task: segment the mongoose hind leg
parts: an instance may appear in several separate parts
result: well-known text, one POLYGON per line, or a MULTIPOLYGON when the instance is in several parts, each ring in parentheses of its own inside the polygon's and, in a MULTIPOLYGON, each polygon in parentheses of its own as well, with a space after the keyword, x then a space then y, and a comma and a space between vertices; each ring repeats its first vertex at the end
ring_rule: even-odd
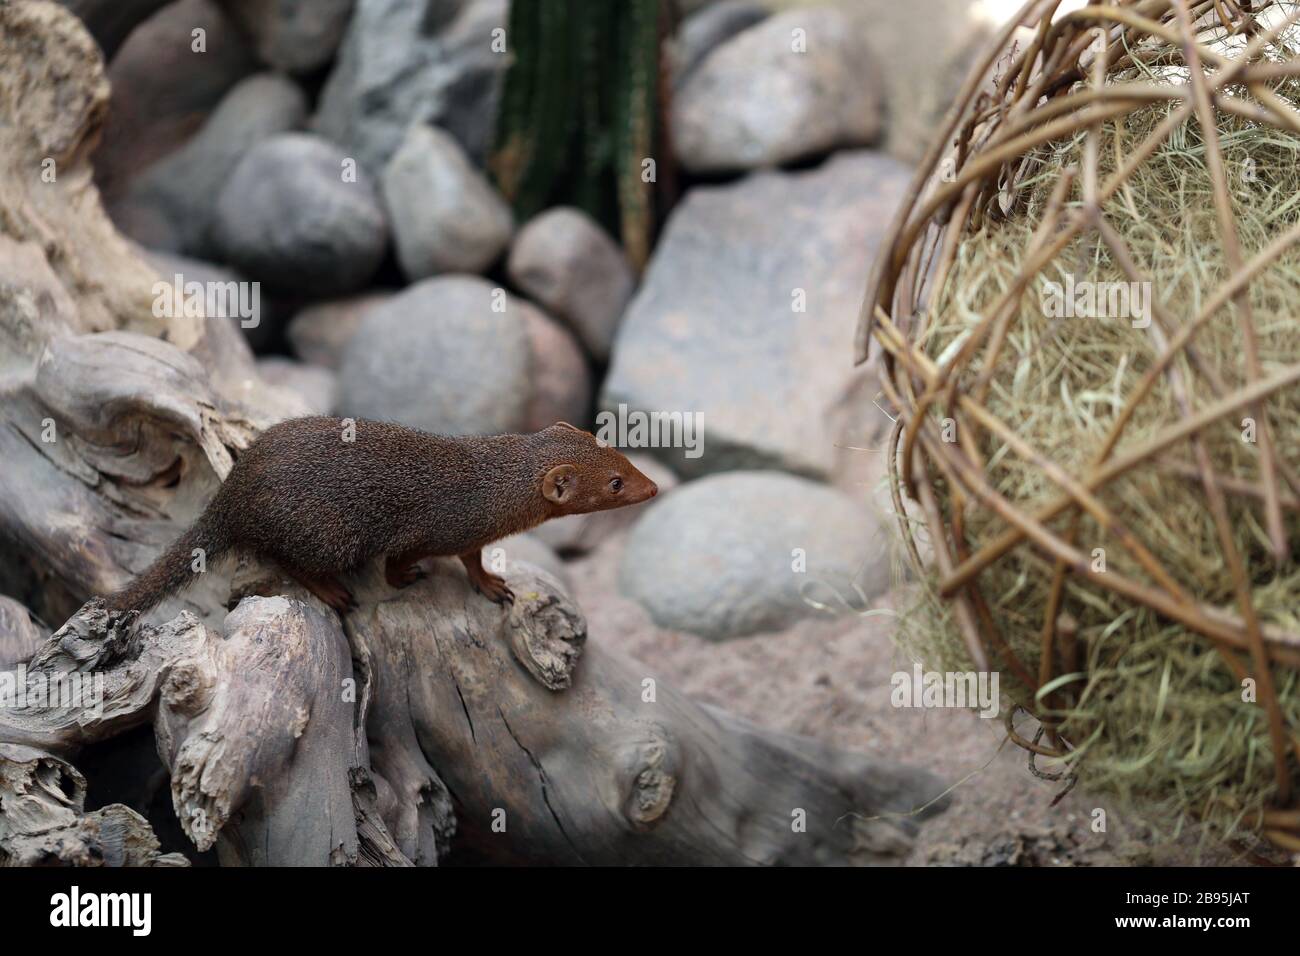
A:
POLYGON ((313 574, 286 567, 285 570, 297 581, 323 602, 341 614, 354 609, 356 605, 354 598, 345 585, 335 576, 324 574, 313 574))
POLYGON ((429 555, 424 552, 407 552, 388 555, 385 561, 385 579, 390 586, 396 589, 402 589, 425 577, 427 572, 418 567, 418 562, 429 555))
POLYGON ((479 593, 498 604, 513 603, 514 597, 513 592, 502 578, 487 571, 482 565, 481 550, 477 549, 458 556, 466 568, 471 583, 479 593))

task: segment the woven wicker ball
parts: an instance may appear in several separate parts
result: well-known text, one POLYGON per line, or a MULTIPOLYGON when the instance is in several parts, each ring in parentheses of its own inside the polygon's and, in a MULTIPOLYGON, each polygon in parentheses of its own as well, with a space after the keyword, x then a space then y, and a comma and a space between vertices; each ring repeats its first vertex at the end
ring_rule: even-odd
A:
POLYGON ((882 389, 898 415, 889 446, 896 513, 926 593, 903 627, 904 639, 927 665, 943 670, 990 669, 1000 673, 1007 729, 1036 772, 1092 793, 1135 801, 1170 830, 1194 821, 1226 839, 1265 837, 1281 849, 1300 851, 1300 203, 1300 11, 1291 3, 1237 0, 1115 0, 1061 14, 1059 0, 1029 2, 977 66, 921 169, 875 265, 859 325, 858 360, 880 357, 882 389))

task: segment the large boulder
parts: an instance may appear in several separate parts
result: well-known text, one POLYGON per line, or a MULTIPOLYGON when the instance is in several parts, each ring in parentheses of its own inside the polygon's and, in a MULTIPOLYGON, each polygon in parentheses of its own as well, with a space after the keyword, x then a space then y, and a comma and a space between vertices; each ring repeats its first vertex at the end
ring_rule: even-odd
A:
POLYGON ((911 175, 904 165, 878 154, 862 151, 839 154, 816 170, 796 173, 764 171, 727 186, 696 188, 674 209, 640 288, 621 324, 600 405, 607 410, 701 413, 705 438, 702 456, 690 458, 674 447, 653 449, 684 477, 731 469, 776 467, 817 477, 832 476, 841 457, 836 444, 863 446, 888 420, 870 404, 874 392, 869 371, 852 368, 852 342, 865 274, 911 175))
MULTIPOLYGON (((967 0, 925 0, 925 15, 918 16, 917 6, 892 0, 856 0, 842 7, 856 23, 851 36, 882 68, 887 106, 885 147, 889 153, 909 162, 919 161, 933 141, 951 105, 961 89, 975 61, 987 50, 998 20, 1012 12, 994 3, 977 4, 967 0)), ((1006 64, 994 64, 994 73, 1006 64)), ((1023 48, 1026 38, 1019 38, 1023 48)))
POLYGON ((337 396, 337 374, 328 369, 295 361, 281 356, 269 356, 257 360, 257 368, 263 379, 272 386, 287 389, 299 397, 312 415, 328 415, 333 411, 337 396))
POLYGON ((497 101, 510 56, 493 50, 493 31, 507 29, 508 0, 358 0, 335 66, 322 91, 315 127, 324 135, 342 146, 376 177, 381 173, 413 122, 426 122, 448 130, 476 161, 483 158, 491 141, 497 101))
POLYGON ((354 0, 227 0, 227 9, 252 37, 259 56, 266 64, 290 73, 309 72, 328 63, 340 44, 353 8, 354 0))
POLYGON ((170 0, 57 0, 80 18, 101 49, 105 61, 110 61, 123 42, 136 27, 156 13, 158 9, 167 4, 170 0))
POLYGON ((366 313, 373 307, 389 300, 394 294, 389 291, 372 291, 345 298, 314 303, 295 314, 288 324, 286 332, 291 349, 298 358, 307 363, 330 369, 339 369, 347 345, 366 313))
MULTIPOLYGON (((538 348, 540 324, 554 322, 527 303, 512 297, 478 276, 456 275, 423 280, 383 303, 369 309, 347 345, 340 372, 340 413, 347 415, 396 421, 442 434, 481 434, 525 431, 551 422, 539 422, 571 401, 542 390, 543 385, 552 389, 561 378, 550 371, 547 363, 567 360, 562 346, 544 354, 538 348)), ((581 380, 570 380, 570 388, 590 388, 581 380)))
POLYGON ((148 169, 132 182, 124 198, 109 209, 118 227, 147 247, 203 257, 213 255, 209 231, 218 194, 240 159, 255 145, 275 135, 292 130, 304 121, 307 110, 305 94, 291 81, 271 72, 244 79, 226 95, 199 133, 180 148, 148 169))
POLYGON ((777 472, 739 472, 686 483, 634 524, 619 570, 619 590, 644 606, 658 625, 721 640, 782 629, 807 616, 859 608, 889 586, 887 537, 869 512, 843 493, 818 483, 777 472))
POLYGON ((882 126, 882 79, 874 58, 864 51, 849 14, 835 7, 795 9, 770 18, 742 32, 710 52, 677 91, 672 112, 673 142, 681 163, 692 172, 708 173, 778 165, 841 147, 873 143, 882 126))
POLYGON ((517 302, 527 328, 531 358, 531 389, 529 405, 524 426, 525 431, 538 431, 556 422, 583 423, 590 417, 593 392, 593 382, 586 358, 574 335, 540 310, 525 302, 517 302))
POLYGON ((616 328, 635 286, 635 276, 621 249, 589 215, 573 207, 555 207, 530 220, 519 233, 512 246, 507 265, 508 276, 517 287, 571 327, 594 359, 603 362, 608 359, 616 328))
POLYGON ((123 194, 132 178, 181 145, 196 132, 232 86, 259 69, 256 55, 240 30, 214 0, 178 0, 165 6, 131 32, 110 63, 107 71, 113 98, 105 120, 102 142, 94 157, 97 182, 106 201, 111 202, 123 194), (202 31, 202 52, 197 49, 196 31, 202 31))
POLYGON ((414 281, 442 273, 483 271, 501 255, 513 233, 513 217, 509 207, 482 174, 474 168, 456 139, 441 129, 417 123, 409 129, 402 144, 383 171, 381 189, 393 231, 398 261, 408 279, 414 281))
POLYGON ((735 35, 767 18, 771 12, 765 5, 754 0, 720 0, 720 2, 710 3, 686 18, 671 41, 669 48, 673 82, 678 86, 688 77, 712 50, 735 35))
POLYGON ((212 240, 226 262, 273 288, 313 296, 339 295, 363 288, 381 264, 387 245, 388 228, 379 199, 364 172, 358 169, 354 178, 345 176, 346 158, 336 147, 310 134, 290 133, 272 137, 252 149, 235 168, 218 198, 212 230, 212 240))

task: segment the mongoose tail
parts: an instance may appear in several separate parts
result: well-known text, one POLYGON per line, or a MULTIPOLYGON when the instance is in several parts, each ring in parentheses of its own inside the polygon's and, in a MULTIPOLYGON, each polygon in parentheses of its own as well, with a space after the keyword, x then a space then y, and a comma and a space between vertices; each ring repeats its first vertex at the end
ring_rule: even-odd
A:
POLYGON ((143 614, 153 608, 168 596, 189 586, 197 574, 192 568, 196 549, 202 550, 205 564, 220 557, 228 548, 228 543, 220 532, 207 521, 206 512, 143 572, 127 585, 105 598, 105 604, 111 610, 122 612, 134 609, 143 614))

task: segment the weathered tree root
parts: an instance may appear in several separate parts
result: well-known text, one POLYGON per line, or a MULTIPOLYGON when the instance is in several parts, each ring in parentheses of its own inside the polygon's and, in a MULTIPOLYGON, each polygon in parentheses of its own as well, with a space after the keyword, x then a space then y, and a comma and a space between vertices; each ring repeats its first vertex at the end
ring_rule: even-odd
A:
POLYGON ((13 866, 71 865, 76 866, 186 866, 188 861, 180 854, 160 854, 157 838, 145 817, 122 805, 111 805, 90 813, 84 811, 86 780, 69 762, 46 752, 21 745, 0 743, 0 865, 13 866))
MULTIPOLYGON (((465 858, 491 862, 715 864, 842 864, 894 862, 908 851, 916 823, 908 815, 938 791, 930 776, 761 729, 724 713, 692 704, 633 663, 585 642, 585 621, 554 580, 537 570, 513 575, 516 605, 505 610, 475 594, 459 568, 442 561, 426 581, 396 593, 370 572, 357 591, 360 606, 344 623, 307 594, 245 598, 225 619, 223 639, 186 612, 157 628, 90 603, 49 639, 28 664, 31 673, 101 675, 104 698, 84 706, 0 710, 0 739, 72 769, 65 761, 84 748, 146 722, 152 724, 180 824, 199 850, 215 845, 223 864, 434 865, 454 846, 465 858)), ((66 819, 68 807, 49 804, 42 812, 66 819)), ((0 852, 23 857, 0 838, 0 852)))

